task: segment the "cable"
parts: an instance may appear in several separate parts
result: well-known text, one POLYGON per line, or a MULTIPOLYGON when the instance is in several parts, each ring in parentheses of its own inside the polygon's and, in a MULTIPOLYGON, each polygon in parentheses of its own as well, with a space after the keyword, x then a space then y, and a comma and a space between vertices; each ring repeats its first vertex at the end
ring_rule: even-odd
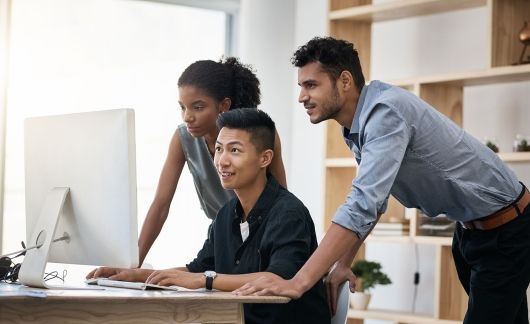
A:
MULTIPOLYGON (((21 256, 25 256, 26 251, 36 248, 40 248, 43 244, 38 244, 34 246, 27 248, 24 242, 22 240, 21 244, 23 249, 21 250, 10 253, 0 256, 1 263, 0 264, 0 282, 6 282, 9 280, 13 283, 18 282, 18 275, 21 267, 21 263, 15 263, 11 260, 21 256), (13 258, 8 256, 16 254, 13 258)), ((48 273, 44 273, 43 281, 48 281, 54 279, 59 279, 64 283, 68 270, 64 269, 61 277, 57 271, 53 271, 48 273)), ((63 236, 52 241, 52 242, 65 241, 69 241, 70 237, 67 233, 64 233, 63 236)))
MULTIPOLYGON (((39 248, 43 245, 43 241, 41 244, 40 242, 33 246, 27 247, 26 249, 26 247, 23 241, 21 241, 23 249, 13 252, 2 255, 0 257, 7 257, 12 255, 19 254, 15 257, 17 257, 21 255, 25 255, 26 251, 28 251, 34 249, 39 248)), ((54 242, 65 241, 69 242, 70 238, 70 236, 65 232, 62 236, 56 239, 52 240, 52 244, 54 242)))
POLYGON ((64 269, 61 277, 58 272, 58 271, 55 270, 51 272, 45 274, 43 278, 44 281, 50 281, 48 280, 58 279, 62 281, 64 283, 66 275, 67 275, 67 271, 68 270, 64 269))

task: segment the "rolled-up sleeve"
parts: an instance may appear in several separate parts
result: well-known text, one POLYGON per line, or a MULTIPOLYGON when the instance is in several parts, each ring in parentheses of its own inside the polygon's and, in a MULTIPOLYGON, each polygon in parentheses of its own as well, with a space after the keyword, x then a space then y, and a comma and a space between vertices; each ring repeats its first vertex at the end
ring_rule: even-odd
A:
POLYGON ((379 104, 372 109, 359 131, 359 140, 361 157, 356 178, 352 182, 352 188, 345 201, 338 209, 333 219, 334 223, 351 230, 357 234, 359 238, 364 238, 377 218, 377 215, 383 213, 386 209, 388 197, 406 151, 411 136, 409 127, 402 116, 394 109, 384 104, 379 104))

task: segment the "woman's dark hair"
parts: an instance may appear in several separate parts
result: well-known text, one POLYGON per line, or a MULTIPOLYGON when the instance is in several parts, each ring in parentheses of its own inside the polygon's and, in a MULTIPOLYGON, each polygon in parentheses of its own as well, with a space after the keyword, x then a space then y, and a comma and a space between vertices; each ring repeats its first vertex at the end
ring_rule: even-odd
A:
POLYGON ((178 81, 178 87, 191 86, 199 88, 205 91, 212 97, 218 101, 221 101, 226 98, 231 99, 231 105, 230 109, 245 108, 256 108, 260 103, 260 83, 251 66, 240 63, 238 59, 234 57, 228 57, 217 62, 210 60, 205 60, 197 61, 188 66, 181 75, 178 81))
POLYGON ((343 71, 348 71, 352 74, 356 86, 359 91, 365 86, 365 80, 357 51, 354 47, 352 43, 342 40, 335 39, 331 37, 315 37, 306 44, 298 48, 291 60, 292 64, 297 67, 302 67, 309 63, 316 62, 320 62, 324 70, 328 75, 332 81, 336 81, 343 71))
POLYGON ((217 120, 217 124, 220 129, 224 127, 232 129, 238 129, 247 131, 250 135, 250 139, 258 151, 259 152, 269 149, 274 150, 275 132, 275 124, 268 114, 259 109, 237 109, 235 110, 226 112, 219 115, 217 120))

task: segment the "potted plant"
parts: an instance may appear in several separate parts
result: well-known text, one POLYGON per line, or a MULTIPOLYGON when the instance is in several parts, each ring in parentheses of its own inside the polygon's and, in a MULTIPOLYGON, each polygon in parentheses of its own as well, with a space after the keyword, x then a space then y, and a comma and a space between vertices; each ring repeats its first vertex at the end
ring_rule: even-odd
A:
POLYGON ((351 294, 350 298, 351 306, 355 309, 366 309, 371 298, 370 289, 375 287, 377 285, 387 285, 392 283, 390 279, 386 274, 382 272, 382 268, 381 263, 364 260, 358 260, 352 265, 351 270, 357 278, 356 287, 357 292, 351 294))
POLYGON ((516 152, 523 152, 530 151, 530 145, 528 144, 528 140, 523 136, 519 134, 517 134, 514 143, 513 150, 516 152))
POLYGON ((486 146, 490 148, 493 152, 498 153, 499 151, 499 149, 497 145, 493 142, 489 140, 487 141, 486 142, 486 146))

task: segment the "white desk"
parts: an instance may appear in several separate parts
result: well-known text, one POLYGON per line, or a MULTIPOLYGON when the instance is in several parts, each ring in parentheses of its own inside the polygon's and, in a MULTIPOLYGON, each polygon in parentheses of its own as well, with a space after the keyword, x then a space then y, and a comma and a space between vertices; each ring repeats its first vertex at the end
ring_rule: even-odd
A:
POLYGON ((19 286, 0 283, 0 323, 123 323, 128 324, 139 323, 244 323, 243 303, 287 303, 291 299, 284 297, 235 296, 228 292, 183 292, 161 291, 142 291, 112 288, 104 290, 55 290, 33 289, 19 286), (23 296, 27 293, 44 294, 47 297, 37 297, 23 296))

